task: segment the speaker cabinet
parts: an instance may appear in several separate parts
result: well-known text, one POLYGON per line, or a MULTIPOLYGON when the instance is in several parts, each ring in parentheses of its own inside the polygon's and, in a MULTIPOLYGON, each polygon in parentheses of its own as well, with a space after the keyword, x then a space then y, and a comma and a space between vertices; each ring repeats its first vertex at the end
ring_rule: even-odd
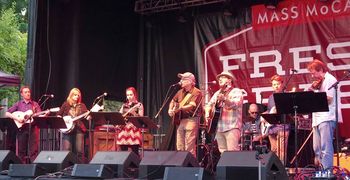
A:
POLYGON ((8 175, 12 177, 36 177, 45 174, 46 172, 44 169, 44 168, 37 164, 10 164, 9 169, 8 175))
POLYGON ((109 179, 114 177, 114 173, 112 169, 106 165, 100 164, 75 164, 71 175, 74 177, 91 178, 96 178, 109 179))
POLYGON ((204 169, 205 168, 195 167, 166 167, 165 169, 164 176, 163 180, 210 180, 214 178, 210 176, 209 175, 204 169))
POLYGON ((9 169, 9 165, 12 164, 20 164, 22 163, 20 159, 15 155, 15 153, 9 150, 0 150, 0 169, 1 167, 0 171, 7 170, 9 169))
POLYGON ((68 151, 41 151, 33 163, 40 165, 40 167, 46 168, 45 169, 45 171, 49 173, 59 171, 67 167, 72 166, 76 163, 77 163, 77 159, 75 155, 72 152, 68 151))
POLYGON ((95 154, 95 155, 90 162, 90 164, 101 164, 108 165, 114 172, 114 177, 137 177, 137 173, 135 169, 139 167, 140 162, 140 158, 136 154, 132 152, 122 151, 118 152, 108 151, 100 151, 95 154))
POLYGON ((254 180, 259 179, 259 167, 261 171, 261 179, 264 180, 276 179, 283 180, 288 178, 285 168, 277 156, 272 152, 265 154, 260 155, 260 165, 256 157, 257 153, 256 151, 225 151, 222 155, 217 165, 217 174, 216 179, 237 179, 254 180))
POLYGON ((193 156, 192 154, 186 151, 146 151, 143 158, 140 163, 139 170, 139 178, 144 179, 142 178, 153 179, 162 179, 164 175, 165 166, 166 167, 197 167, 199 166, 197 161, 193 156))

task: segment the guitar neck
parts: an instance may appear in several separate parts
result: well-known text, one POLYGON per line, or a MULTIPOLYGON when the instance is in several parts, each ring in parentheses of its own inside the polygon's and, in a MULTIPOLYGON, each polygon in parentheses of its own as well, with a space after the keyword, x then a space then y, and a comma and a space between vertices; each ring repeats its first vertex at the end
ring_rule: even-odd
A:
POLYGON ((80 119, 86 116, 91 112, 89 111, 86 112, 80 115, 73 118, 72 121, 75 121, 80 119))

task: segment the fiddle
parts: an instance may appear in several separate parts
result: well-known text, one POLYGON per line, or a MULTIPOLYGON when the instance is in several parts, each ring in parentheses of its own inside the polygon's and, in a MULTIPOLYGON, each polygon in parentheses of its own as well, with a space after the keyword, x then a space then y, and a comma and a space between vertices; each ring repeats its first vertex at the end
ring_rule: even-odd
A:
POLYGON ((312 90, 319 90, 320 89, 323 82, 324 78, 320 79, 318 79, 312 82, 312 84, 310 88, 312 90))

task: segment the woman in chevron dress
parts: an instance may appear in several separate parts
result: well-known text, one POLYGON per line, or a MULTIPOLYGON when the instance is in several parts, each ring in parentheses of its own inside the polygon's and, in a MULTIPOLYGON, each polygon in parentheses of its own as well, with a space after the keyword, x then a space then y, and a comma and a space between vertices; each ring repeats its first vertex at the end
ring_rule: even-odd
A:
MULTIPOLYGON (((123 126, 118 126, 117 129, 118 132, 117 137, 117 146, 118 144, 120 150, 123 151, 132 151, 138 155, 139 148, 142 143, 141 129, 135 127, 132 123, 126 121, 126 124, 123 126)), ((127 116, 143 116, 144 114, 144 108, 142 103, 138 101, 137 92, 135 88, 134 87, 130 87, 126 89, 126 96, 127 100, 126 101, 122 106, 119 112, 124 116, 127 121, 127 116)))

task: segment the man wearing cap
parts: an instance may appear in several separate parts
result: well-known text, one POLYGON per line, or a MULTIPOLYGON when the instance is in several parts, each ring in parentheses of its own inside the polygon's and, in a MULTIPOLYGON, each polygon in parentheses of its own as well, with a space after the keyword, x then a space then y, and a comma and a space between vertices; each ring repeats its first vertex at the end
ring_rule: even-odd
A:
MULTIPOLYGON (((216 92, 214 94, 207 105, 207 106, 219 108, 221 112, 218 121, 216 133, 216 139, 218 143, 219 149, 221 153, 225 151, 236 151, 240 150, 239 145, 239 141, 241 132, 242 124, 242 113, 243 95, 242 91, 238 88, 234 88, 232 84, 233 76, 230 72, 225 71, 218 75, 217 75, 216 79, 220 87, 220 89, 216 92)), ((211 119, 207 110, 205 116, 207 123, 211 119)))
POLYGON ((169 105, 168 113, 173 119, 176 125, 178 125, 176 139, 176 144, 177 150, 182 151, 188 151, 192 153, 196 158, 196 139, 197 137, 199 120, 201 115, 201 105, 202 95, 200 90, 195 87, 196 80, 193 74, 189 72, 182 73, 184 74, 179 73, 177 77, 181 78, 180 85, 181 83, 181 88, 175 95, 169 105))

